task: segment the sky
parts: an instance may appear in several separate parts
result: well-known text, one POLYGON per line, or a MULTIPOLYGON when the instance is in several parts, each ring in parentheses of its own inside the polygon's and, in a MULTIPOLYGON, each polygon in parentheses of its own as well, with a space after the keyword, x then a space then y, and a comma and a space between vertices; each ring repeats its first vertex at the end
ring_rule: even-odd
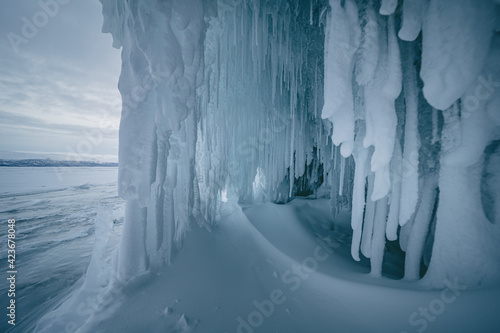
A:
POLYGON ((112 36, 101 32, 102 24, 101 3, 97 0, 0 0, 0 155, 16 155, 8 152, 28 152, 55 158, 68 159, 117 161, 118 147, 118 129, 121 110, 121 99, 117 86, 121 63, 120 57, 121 51, 112 47, 112 36))

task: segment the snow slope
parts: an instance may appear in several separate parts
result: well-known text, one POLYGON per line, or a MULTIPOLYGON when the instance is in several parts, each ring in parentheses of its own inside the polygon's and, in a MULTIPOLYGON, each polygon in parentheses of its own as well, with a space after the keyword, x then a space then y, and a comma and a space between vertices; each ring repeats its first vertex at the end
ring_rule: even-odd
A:
MULTIPOLYGON (((425 290, 417 283, 369 277, 369 268, 350 258, 349 221, 348 214, 343 214, 332 224, 327 199, 296 199, 287 205, 265 204, 239 205, 230 200, 222 206, 223 215, 217 227, 210 231, 192 224, 181 251, 176 254, 170 267, 138 277, 119 292, 113 291, 111 306, 104 304, 78 332, 279 332, 416 332, 496 332, 500 322, 497 311, 500 305, 500 288, 474 290, 461 286, 453 289, 425 290), (430 307, 428 320, 420 311, 430 307)), ((63 314, 56 312, 48 327, 37 326, 40 332, 54 332, 65 323, 63 314)))

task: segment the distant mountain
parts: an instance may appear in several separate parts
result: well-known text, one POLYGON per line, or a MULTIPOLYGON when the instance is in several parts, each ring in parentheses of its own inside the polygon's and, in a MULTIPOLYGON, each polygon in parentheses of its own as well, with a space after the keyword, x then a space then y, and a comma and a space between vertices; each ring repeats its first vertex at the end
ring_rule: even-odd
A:
POLYGON ((46 159, 26 159, 16 160, 12 159, 6 160, 0 159, 0 166, 7 167, 117 167, 119 163, 111 162, 105 162, 83 161, 61 160, 53 160, 48 158, 46 159))
POLYGON ((27 163, 33 163, 40 166, 51 166, 55 165, 58 166, 62 163, 68 166, 88 166, 87 164, 83 165, 81 163, 90 163, 92 167, 95 164, 107 166, 109 163, 110 166, 117 165, 117 155, 85 154, 74 154, 58 152, 30 152, 10 151, 0 150, 0 161, 10 164, 7 166, 23 166, 27 163), (13 164, 19 163, 23 165, 11 165, 13 164))

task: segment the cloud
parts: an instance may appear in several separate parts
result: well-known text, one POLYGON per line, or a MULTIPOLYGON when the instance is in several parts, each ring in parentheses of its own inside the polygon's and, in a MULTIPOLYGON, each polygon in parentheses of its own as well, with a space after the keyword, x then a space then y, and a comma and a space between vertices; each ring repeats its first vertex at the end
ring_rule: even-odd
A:
POLYGON ((61 141, 72 142, 80 140, 85 131, 99 128, 103 122, 113 125, 114 129, 106 133, 106 137, 100 150, 117 153, 117 129, 121 108, 121 100, 117 87, 120 64, 119 50, 113 49, 111 36, 100 33, 102 22, 101 7, 99 1, 73 0, 65 5, 61 5, 57 14, 48 21, 28 43, 20 45, 17 53, 11 46, 7 36, 12 32, 20 34, 24 18, 31 19, 36 12, 41 10, 38 0, 15 1, 11 0, 0 0, 0 6, 4 9, 0 13, 0 118, 2 149, 19 149, 20 142, 12 140, 12 136, 22 137, 23 146, 33 151, 48 151, 61 150, 61 141))
POLYGON ((62 123, 59 124, 51 123, 39 118, 11 113, 0 110, 0 127, 5 127, 25 129, 29 129, 39 131, 44 131, 53 134, 70 134, 70 135, 86 133, 92 130, 100 130, 103 134, 103 135, 111 138, 115 137, 116 138, 118 134, 118 129, 115 127, 103 122, 92 127, 87 126, 62 123))

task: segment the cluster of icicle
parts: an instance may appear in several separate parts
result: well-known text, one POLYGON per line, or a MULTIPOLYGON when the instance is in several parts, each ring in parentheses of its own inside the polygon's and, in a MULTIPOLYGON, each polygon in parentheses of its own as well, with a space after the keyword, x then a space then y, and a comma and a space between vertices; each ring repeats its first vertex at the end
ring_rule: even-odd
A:
POLYGON ((123 104, 119 140, 119 195, 126 200, 126 208, 123 232, 115 268, 119 277, 125 280, 170 262, 172 252, 182 239, 192 215, 192 208, 199 197, 196 187, 195 162, 196 137, 199 114, 196 109, 197 103, 196 89, 204 82, 204 37, 207 26, 205 18, 214 14, 215 6, 213 2, 200 0, 184 1, 140 1, 102 0, 104 20, 103 32, 110 32, 113 37, 113 47, 122 47, 122 70, 119 83, 123 104))
POLYGON ((202 199, 202 210, 207 220, 217 209, 217 192, 225 188, 242 200, 255 199, 253 188, 261 187, 260 199, 285 202, 297 192, 305 190, 311 184, 318 184, 321 179, 334 178, 326 170, 333 170, 335 165, 340 169, 340 159, 334 160, 335 151, 321 117, 323 78, 323 45, 324 39, 320 25, 321 13, 313 10, 312 2, 296 1, 219 1, 218 16, 210 20, 205 42, 205 84, 199 89, 201 121, 199 126, 196 162, 202 199))
POLYGON ((300 1, 216 1, 204 0, 136 1, 101 0, 105 19, 103 31, 112 33, 115 47, 122 47, 122 70, 119 86, 123 101, 119 153, 119 195, 127 200, 123 234, 119 250, 116 270, 123 280, 170 262, 172 253, 180 243, 191 220, 208 226, 218 215, 222 191, 241 199, 254 199, 254 188, 260 188, 260 198, 284 202, 308 185, 337 180, 341 167, 341 158, 334 157, 336 149, 332 144, 321 117, 323 78, 323 36, 324 12, 318 12, 318 4, 300 1))
POLYGON ((499 139, 500 111, 500 64, 499 7, 494 1, 449 0, 386 0, 380 1, 330 0, 325 33, 325 68, 323 117, 333 124, 332 142, 340 148, 343 157, 353 156, 355 163, 352 204, 352 221, 353 235, 351 251, 354 259, 359 260, 359 251, 371 260, 372 275, 381 275, 386 240, 398 240, 406 254, 405 278, 409 280, 419 279, 422 257, 429 268, 426 278, 432 285, 439 286, 447 279, 457 278, 471 285, 500 278, 499 236, 500 212, 481 201, 487 191, 497 206, 500 201, 498 182, 489 193, 484 184, 493 183, 495 175, 486 171, 489 158, 495 150, 499 139))
POLYGON ((241 200, 260 199, 285 202, 297 194, 329 187, 333 214, 345 208, 352 209, 352 256, 359 261, 359 251, 372 262, 372 275, 381 274, 386 239, 399 241, 406 254, 406 279, 419 279, 421 259, 430 264, 428 275, 435 286, 443 283, 446 278, 460 277, 464 282, 473 283, 498 277, 500 251, 494 250, 500 239, 498 224, 500 216, 498 187, 485 188, 485 177, 499 177, 493 165, 498 159, 495 143, 498 137, 500 95, 498 91, 499 67, 498 4, 492 0, 382 0, 194 0, 138 1, 103 0, 104 32, 112 32, 115 47, 122 47, 122 72, 119 85, 123 100, 119 155, 119 194, 128 202, 116 271, 125 279, 168 262, 192 220, 208 226, 218 215, 222 192, 241 200), (484 193, 488 194, 490 204, 484 205, 484 193))

